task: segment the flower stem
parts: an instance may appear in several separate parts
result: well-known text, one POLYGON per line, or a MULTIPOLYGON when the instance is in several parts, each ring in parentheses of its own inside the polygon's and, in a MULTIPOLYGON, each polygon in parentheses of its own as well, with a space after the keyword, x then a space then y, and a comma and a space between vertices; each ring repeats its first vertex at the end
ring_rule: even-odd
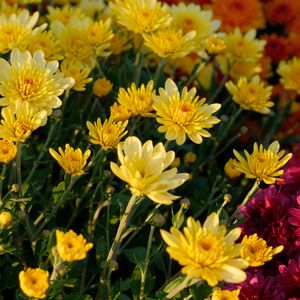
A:
POLYGON ((22 149, 22 145, 21 143, 17 143, 17 151, 16 164, 17 178, 19 193, 19 194, 20 199, 23 195, 22 190, 22 184, 21 167, 22 149))
POLYGON ((0 184, 0 206, 2 206, 2 194, 3 182, 5 178, 5 175, 7 168, 6 164, 3 164, 3 168, 1 173, 0 184))
POLYGON ((162 73, 164 68, 166 64, 166 60, 165 59, 161 59, 155 73, 154 78, 154 87, 157 88, 158 86, 158 82, 160 78, 161 74, 162 73))
POLYGON ((167 299, 171 299, 177 295, 180 292, 184 289, 200 281, 200 279, 191 279, 190 277, 186 277, 182 283, 180 284, 174 289, 166 296, 167 299))

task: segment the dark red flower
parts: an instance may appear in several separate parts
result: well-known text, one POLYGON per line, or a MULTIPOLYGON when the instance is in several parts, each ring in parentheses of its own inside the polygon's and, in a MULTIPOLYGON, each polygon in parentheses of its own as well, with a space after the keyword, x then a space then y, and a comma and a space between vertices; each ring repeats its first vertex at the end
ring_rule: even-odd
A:
POLYGON ((289 214, 288 222, 297 228, 294 229, 295 235, 297 237, 297 241, 296 239, 295 244, 299 247, 300 247, 300 196, 299 194, 297 198, 298 206, 299 208, 290 208, 288 212, 289 214))
POLYGON ((274 34, 268 35, 266 35, 262 36, 262 39, 266 40, 265 53, 266 56, 271 58, 273 62, 279 62, 280 60, 284 60, 288 59, 290 53, 288 39, 277 35, 277 34, 272 33, 274 34))

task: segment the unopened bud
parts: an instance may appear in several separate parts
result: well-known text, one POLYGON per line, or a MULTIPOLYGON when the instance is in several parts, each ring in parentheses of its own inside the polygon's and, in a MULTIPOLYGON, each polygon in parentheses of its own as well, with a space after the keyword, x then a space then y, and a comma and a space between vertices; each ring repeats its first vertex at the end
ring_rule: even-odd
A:
POLYGON ((191 205, 191 203, 189 199, 187 198, 182 198, 180 201, 180 203, 183 209, 188 210, 191 205))
POLYGON ((228 203, 232 200, 232 196, 229 194, 225 194, 223 198, 225 203, 227 204, 228 203))
POLYGON ((161 214, 156 214, 152 217, 151 222, 151 224, 156 227, 161 227, 165 224, 166 220, 164 216, 161 214))

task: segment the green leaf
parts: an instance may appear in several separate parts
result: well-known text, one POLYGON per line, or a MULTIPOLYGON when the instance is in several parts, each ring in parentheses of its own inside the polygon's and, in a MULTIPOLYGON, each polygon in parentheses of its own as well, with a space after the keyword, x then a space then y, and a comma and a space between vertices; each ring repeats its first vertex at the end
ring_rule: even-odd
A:
POLYGON ((146 253, 146 249, 142 247, 136 247, 134 248, 128 249, 123 251, 124 254, 129 261, 134 264, 140 264, 144 263, 146 253))
POLYGON ((178 277, 176 278, 167 285, 164 290, 165 293, 169 293, 179 286, 186 278, 187 277, 178 277))
POLYGON ((53 188, 52 193, 53 199, 55 204, 58 200, 59 200, 65 190, 65 184, 64 182, 60 182, 58 185, 53 188))

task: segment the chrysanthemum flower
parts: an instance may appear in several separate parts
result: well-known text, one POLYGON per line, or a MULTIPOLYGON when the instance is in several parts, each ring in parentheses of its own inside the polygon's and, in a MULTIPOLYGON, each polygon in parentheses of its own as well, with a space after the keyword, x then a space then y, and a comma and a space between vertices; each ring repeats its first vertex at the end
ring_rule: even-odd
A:
POLYGON ((270 114, 270 109, 274 104, 270 99, 272 95, 272 91, 273 87, 271 86, 267 86, 262 82, 260 80, 259 76, 254 76, 249 83, 246 77, 241 77, 238 81, 236 85, 231 81, 227 82, 225 85, 227 89, 232 96, 234 101, 240 105, 243 109, 256 111, 256 112, 264 114, 270 114))
POLYGON ((15 144, 10 141, 6 139, 1 139, 0 142, 0 163, 8 164, 10 162, 16 157, 17 152, 17 148, 15 144))
POLYGON ((125 131, 128 121, 120 122, 116 122, 112 119, 106 119, 102 125, 101 118, 98 118, 96 122, 92 123, 87 121, 86 125, 89 130, 89 136, 91 137, 90 141, 94 144, 98 144, 105 150, 116 148, 121 139, 128 133, 125 131))
POLYGON ((172 259, 176 260, 182 267, 182 273, 192 278, 205 280, 211 286, 215 286, 221 281, 233 283, 240 283, 246 279, 246 273, 241 270, 248 267, 247 261, 240 258, 240 250, 242 245, 236 242, 240 235, 241 231, 238 227, 227 233, 225 225, 219 225, 219 216, 215 213, 211 213, 202 226, 200 222, 195 220, 191 216, 187 220, 187 225, 181 233, 177 228, 172 227, 170 233, 164 230, 160 230, 163 239, 167 245, 167 251, 172 259))
POLYGON ((1 1, 0 6, 0 12, 8 16, 14 14, 18 15, 19 14, 21 13, 23 9, 19 7, 17 3, 12 3, 4 1, 1 1))
POLYGON ((114 55, 118 55, 125 51, 126 51, 132 48, 132 45, 130 41, 130 35, 127 31, 123 30, 118 30, 120 31, 115 32, 113 37, 110 41, 110 49, 114 55))
POLYGON ((215 17, 221 21, 221 29, 224 31, 229 32, 238 27, 244 32, 250 29, 254 28, 258 29, 263 27, 265 22, 263 10, 260 1, 256 0, 242 0, 244 1, 236 0, 225 0, 227 1, 219 0, 212 0, 212 8, 215 17))
POLYGON ((271 58, 273 62, 278 62, 281 60, 287 60, 290 55, 290 45, 288 39, 286 38, 273 33, 274 34, 260 36, 267 42, 265 48, 265 56, 269 57, 271 58))
POLYGON ((160 30, 155 32, 151 34, 144 34, 143 36, 145 43, 145 45, 161 58, 169 58, 173 59, 183 57, 196 50, 196 46, 195 39, 196 33, 195 31, 191 31, 185 34, 183 34, 182 30, 170 29, 160 30))
POLYGON ((2 229, 8 227, 12 224, 13 220, 13 218, 11 214, 7 211, 2 211, 0 214, 0 229, 2 229))
POLYGON ((109 80, 105 77, 101 77, 96 80, 93 85, 93 92, 96 96, 101 97, 103 97, 109 94, 113 87, 113 85, 110 80, 109 80))
POLYGON ((61 64, 60 69, 64 76, 65 77, 70 77, 74 79, 75 81, 74 85, 73 85, 72 89, 76 91, 85 91, 86 87, 87 84, 93 80, 93 78, 88 76, 91 74, 89 73, 93 70, 89 66, 85 65, 79 61, 74 61, 64 60, 61 64))
POLYGON ((106 7, 103 0, 81 0, 77 5, 80 9, 85 15, 90 17, 93 18, 96 16, 100 16, 103 11, 104 11, 106 7))
POLYGON ((213 127, 213 125, 218 123, 221 121, 216 117, 211 115, 220 109, 221 105, 217 103, 209 105, 205 103, 206 99, 204 98, 200 100, 198 96, 195 97, 196 93, 196 88, 192 88, 189 92, 185 86, 180 94, 175 83, 169 78, 165 84, 165 88, 159 88, 159 95, 153 96, 154 104, 153 106, 157 115, 157 122, 163 125, 158 128, 158 132, 166 133, 166 140, 176 140, 177 145, 182 145, 186 139, 186 134, 195 144, 199 144, 203 141, 202 137, 211 137, 210 133, 205 129, 213 127))
POLYGON ((58 254, 63 260, 71 262, 72 261, 85 259, 88 251, 93 247, 93 243, 87 243, 86 239, 84 238, 82 234, 77 235, 73 230, 69 230, 69 231, 65 233, 59 230, 56 230, 56 246, 58 254))
POLYGON ((129 119, 131 115, 131 114, 127 107, 122 105, 117 105, 119 104, 115 103, 110 107, 110 118, 117 122, 121 121, 125 121, 129 119))
POLYGON ((253 151, 250 155, 245 149, 244 151, 246 159, 235 150, 233 150, 234 154, 238 161, 238 162, 234 164, 235 168, 245 174, 246 178, 250 178, 257 179, 263 181, 267 184, 272 184, 278 181, 282 181, 283 179, 278 177, 283 174, 284 170, 280 168, 282 168, 288 161, 292 156, 291 152, 285 155, 285 150, 279 152, 280 145, 278 141, 274 141, 267 149, 264 149, 263 144, 258 146, 256 142, 253 147, 253 151))
POLYGON ((213 291, 213 292, 210 299, 213 300, 240 300, 239 296, 240 292, 240 289, 230 290, 222 290, 219 288, 215 288, 213 291))
POLYGON ((87 151, 83 154, 80 148, 75 149, 68 144, 65 145, 65 150, 63 150, 60 146, 57 153, 53 148, 49 148, 49 151, 52 156, 59 164, 64 170, 66 173, 71 175, 72 176, 79 176, 83 174, 84 174, 84 170, 83 170, 87 163, 87 159, 88 159, 91 153, 91 151, 89 150, 85 150, 87 151))
POLYGON ((211 55, 219 54, 223 52, 226 48, 226 46, 224 40, 220 38, 215 35, 211 35, 210 37, 206 39, 205 44, 205 48, 207 52, 211 55))
POLYGON ((28 102, 24 102, 18 101, 14 107, 10 106, 2 109, 1 113, 2 117, 0 128, 0 137, 9 140, 13 142, 25 142, 32 132, 41 126, 45 125, 47 118, 47 111, 43 110, 36 112, 29 106, 28 102))
POLYGON ((62 103, 58 96, 62 95, 65 89, 71 88, 75 80, 72 78, 64 78, 62 74, 57 74, 58 65, 58 61, 45 62, 43 51, 38 51, 32 56, 28 51, 22 52, 15 48, 11 53, 10 60, 10 65, 5 59, 0 59, 0 67, 1 71, 0 78, 0 94, 3 98, 0 99, 0 105, 5 106, 10 105, 14 106, 17 100, 27 102, 34 111, 46 110, 48 115, 52 114, 52 109, 60 107, 62 103))
POLYGON ((141 141, 136 137, 132 136, 127 138, 123 143, 119 143, 118 148, 118 155, 121 165, 119 166, 115 163, 111 162, 110 166, 113 173, 122 180, 128 183, 131 193, 137 197, 145 195, 154 202, 168 205, 180 197, 170 194, 168 190, 174 189, 184 183, 190 176, 186 173, 181 173, 177 174, 177 169, 173 168, 169 170, 166 170, 174 160, 176 154, 172 151, 166 151, 162 143, 158 143, 154 148, 151 140, 149 140, 142 145, 141 141))
POLYGON ((171 21, 171 17, 164 6, 160 2, 156 0, 116 0, 108 2, 111 9, 111 13, 117 18, 117 22, 124 27, 129 31, 140 34, 145 33, 150 33, 155 31, 161 28, 165 28, 170 25, 171 21))
POLYGON ((86 17, 85 15, 80 9, 70 5, 66 5, 62 7, 54 7, 50 5, 47 6, 48 13, 47 18, 50 22, 51 23, 55 21, 59 21, 66 25, 67 24, 68 24, 72 17, 77 17, 75 18, 83 19, 86 17))
POLYGON ((271 246, 268 247, 267 242, 263 239, 258 237, 256 233, 252 235, 248 236, 247 235, 243 237, 242 244, 243 246, 241 250, 241 257, 246 260, 247 260, 250 266, 255 267, 262 266, 265 262, 270 261, 273 257, 274 256, 282 251, 284 247, 283 246, 279 246, 275 248, 271 246))
POLYGON ((19 281, 20 287, 23 293, 27 296, 31 298, 40 299, 46 298, 46 294, 49 287, 49 272, 45 270, 38 268, 32 269, 34 268, 27 268, 19 273, 19 281))
POLYGON ((286 62, 287 61, 281 61, 278 67, 277 72, 281 77, 280 81, 283 85, 285 89, 289 90, 293 90, 297 92, 300 96, 300 79, 299 81, 300 75, 300 58, 296 57, 295 57, 290 60, 286 62))
POLYGON ((140 115, 143 116, 153 116, 149 113, 153 110, 153 101, 152 96, 154 96, 156 92, 153 88, 154 87, 154 83, 151 79, 146 86, 143 83, 138 89, 135 83, 132 83, 130 87, 126 89, 120 87, 117 100, 120 105, 127 108, 131 115, 134 116, 140 115))
POLYGON ((224 167, 224 171, 227 177, 231 179, 234 179, 239 177, 242 173, 234 167, 235 162, 238 162, 234 159, 230 158, 226 163, 224 167))

